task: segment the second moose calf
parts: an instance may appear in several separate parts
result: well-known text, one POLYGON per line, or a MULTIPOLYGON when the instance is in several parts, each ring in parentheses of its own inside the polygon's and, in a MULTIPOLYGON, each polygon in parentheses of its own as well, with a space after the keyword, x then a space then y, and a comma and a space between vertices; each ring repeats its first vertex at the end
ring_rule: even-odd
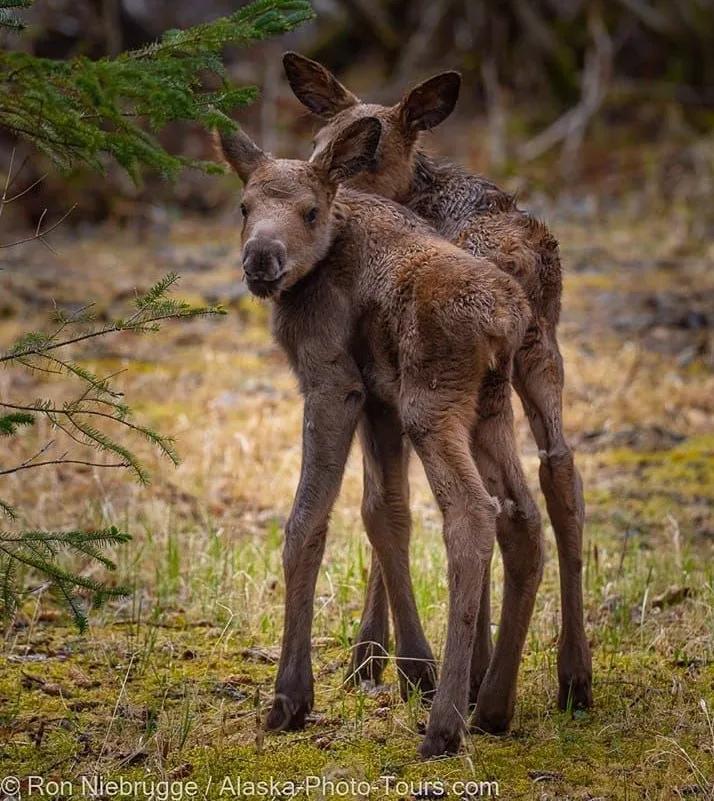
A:
MULTIPOLYGON (((489 386, 483 377, 497 364, 506 375, 529 320, 529 306, 519 285, 485 259, 473 257, 436 236, 414 216, 394 203, 339 186, 372 163, 381 135, 381 122, 368 116, 351 124, 312 162, 271 159, 241 133, 221 136, 223 155, 243 179, 243 264, 250 291, 273 302, 273 333, 287 353, 304 395, 303 458, 298 489, 286 528, 283 559, 286 588, 285 623, 274 701, 266 722, 273 729, 300 728, 314 703, 310 650, 315 585, 323 553, 330 511, 338 494, 353 435, 359 427, 365 459, 366 492, 381 524, 367 527, 380 563, 396 623, 398 664, 415 683, 433 681, 431 660, 403 568, 407 555, 394 532, 409 512, 404 494, 406 462, 403 432, 419 456, 443 516, 448 565, 449 617, 442 672, 421 751, 424 757, 457 751, 468 713, 469 677, 482 584, 493 552, 497 521, 509 515, 487 491, 473 452, 483 447, 482 462, 521 509, 532 504, 516 455, 507 385, 489 386)), ((517 671, 541 571, 540 531, 525 531, 513 520, 511 549, 519 550, 520 579, 512 594, 512 613, 501 630, 491 691, 479 695, 476 717, 507 716, 513 703, 517 671)))

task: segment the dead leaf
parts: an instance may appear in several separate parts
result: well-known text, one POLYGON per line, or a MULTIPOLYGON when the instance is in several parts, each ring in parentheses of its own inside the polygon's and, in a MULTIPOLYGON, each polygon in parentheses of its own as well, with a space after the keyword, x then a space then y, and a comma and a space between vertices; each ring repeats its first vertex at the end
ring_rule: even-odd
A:
POLYGON ((528 772, 528 776, 535 782, 562 781, 563 777, 562 773, 556 771, 532 770, 528 772))
POLYGON ((241 656, 248 661, 259 662, 269 664, 276 664, 278 660, 280 651, 278 647, 272 648, 261 648, 253 647, 251 648, 247 648, 241 651, 241 656))
POLYGON ((652 599, 651 606, 655 608, 662 608, 680 603, 691 595, 691 588, 686 586, 673 585, 661 594, 652 599))
POLYGON ((193 765, 190 763, 185 763, 182 765, 178 766, 170 771, 169 771, 167 775, 170 780, 177 780, 185 778, 193 773, 193 765))
POLYGON ((55 696, 61 696, 70 697, 71 693, 57 683, 47 682, 42 678, 23 672, 22 686, 27 689, 36 689, 48 695, 55 696))
POLYGON ((68 673, 69 676, 75 685, 81 688, 88 689, 100 686, 100 681, 93 679, 77 667, 72 667, 68 673))

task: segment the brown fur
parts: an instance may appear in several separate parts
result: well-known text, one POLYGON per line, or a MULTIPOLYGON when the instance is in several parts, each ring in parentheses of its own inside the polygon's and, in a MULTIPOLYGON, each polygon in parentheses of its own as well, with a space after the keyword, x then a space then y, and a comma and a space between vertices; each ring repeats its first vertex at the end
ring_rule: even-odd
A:
MULTIPOLYGON (((500 270, 516 278, 528 297, 533 320, 515 357, 513 383, 521 399, 541 455, 540 481, 556 537, 561 572, 562 622, 558 662, 560 706, 588 707, 592 704, 590 651, 584 629, 581 579, 584 506, 581 480, 563 433, 562 418, 563 366, 556 335, 560 307, 562 276, 557 243, 545 225, 518 209, 512 197, 484 178, 471 175, 449 161, 436 161, 418 148, 418 133, 443 121, 453 109, 458 93, 458 74, 442 73, 414 88, 394 107, 363 103, 338 82, 323 66, 290 52, 284 56, 285 71, 296 96, 311 109, 304 90, 306 72, 310 73, 311 88, 322 87, 321 117, 327 121, 315 138, 315 159, 355 120, 369 115, 380 119, 383 131, 378 151, 370 167, 353 178, 350 185, 400 201, 430 223, 438 233, 472 254, 489 258, 500 270)), ((387 610, 373 609, 368 601, 351 672, 359 678, 379 680, 382 662, 364 661, 367 650, 359 644, 375 640, 377 651, 386 650, 387 610)), ((473 701, 490 659, 491 644, 487 617, 481 616, 477 638, 481 653, 475 653, 472 680, 473 701)), ((379 576, 370 577, 368 598, 379 600, 379 576)), ((507 608, 504 604, 499 640, 507 633, 507 608)), ((496 663, 489 673, 496 675, 496 663)))
POLYGON ((409 516, 406 471, 409 442, 419 455, 444 518, 450 605, 443 668, 421 753, 427 757, 457 750, 468 712, 471 663, 482 589, 496 538, 530 539, 532 551, 525 562, 510 560, 507 543, 502 544, 511 581, 509 651, 501 656, 502 673, 494 679, 493 693, 481 691, 476 710, 477 726, 508 713, 514 701, 515 676, 540 576, 542 553, 538 516, 527 489, 516 452, 508 400, 510 363, 531 317, 522 288, 485 258, 477 258, 436 236, 427 225, 395 203, 340 186, 366 168, 374 156, 382 125, 374 118, 363 118, 350 125, 310 163, 256 157, 245 134, 223 136, 223 153, 246 182, 243 198, 247 213, 242 230, 244 265, 250 290, 273 301, 273 331, 297 374, 304 397, 303 460, 298 490, 285 532, 284 565, 286 588, 285 626, 274 702, 265 724, 272 729, 301 727, 313 703, 310 639, 315 583, 324 548, 329 515, 337 495, 353 435, 358 428, 366 461, 363 517, 394 616, 397 639, 397 658, 404 692, 412 684, 431 694, 435 683, 434 660, 419 622, 408 570, 409 516), (496 366, 507 380, 492 386, 484 379, 496 366), (487 418, 479 418, 480 403, 489 409, 487 418), (508 499, 510 506, 502 510, 499 498, 508 499))

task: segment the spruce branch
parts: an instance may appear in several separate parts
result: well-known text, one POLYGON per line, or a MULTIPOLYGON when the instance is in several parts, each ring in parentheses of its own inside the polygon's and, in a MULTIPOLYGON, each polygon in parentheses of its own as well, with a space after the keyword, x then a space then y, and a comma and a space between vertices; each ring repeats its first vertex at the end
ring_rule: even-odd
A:
POLYGON ((0 0, 0 29, 4 28, 11 30, 19 31, 23 30, 25 26, 23 22, 14 15, 13 11, 29 8, 33 0, 0 0))
POLYGON ((0 498, 0 511, 7 517, 12 520, 15 520, 17 517, 17 510, 4 500, 0 498))
MULTIPOLYGON (((170 178, 186 166, 217 174, 224 170, 217 164, 169 154, 154 136, 171 121, 195 122, 209 129, 230 130, 236 126, 229 116, 233 108, 253 102, 257 88, 232 85, 222 62, 222 51, 227 44, 245 44, 289 31, 313 16, 308 0, 258 0, 225 17, 186 30, 170 31, 149 46, 111 58, 55 61, 20 51, 0 51, 0 127, 29 142, 63 169, 81 164, 102 172, 109 157, 121 165, 138 184, 143 169, 153 169, 170 178), (209 91, 202 79, 208 74, 214 77, 209 91)), ((0 478, 53 465, 128 469, 144 485, 150 476, 129 438, 141 438, 176 465, 179 459, 173 439, 133 420, 131 408, 115 385, 116 374, 101 377, 88 368, 85 347, 96 339, 123 332, 146 334, 160 330, 162 322, 226 313, 220 307, 191 305, 170 295, 179 277, 170 273, 137 299, 126 317, 98 323, 91 303, 71 314, 56 309, 50 330, 28 332, 0 353, 0 366, 20 368, 70 382, 80 387, 73 399, 60 402, 47 398, 32 402, 0 397, 0 436, 14 437, 43 417, 69 448, 56 456, 43 458, 56 443, 53 439, 18 464, 0 468, 0 478), (74 451, 79 447, 105 453, 107 461, 96 461, 74 451)), ((96 532, 0 531, 0 615, 9 621, 25 597, 28 577, 36 575, 68 606, 80 631, 87 627, 85 598, 95 605, 126 592, 58 563, 64 553, 113 571, 116 565, 103 551, 126 542, 130 536, 112 528, 96 532)), ((71 208, 55 222, 47 225, 44 211, 32 235, 0 245, 1 250, 37 241, 52 250, 48 237, 67 218, 71 208)), ((23 197, 43 180, 15 189, 14 150, 0 199, 0 217, 6 205, 23 197)), ((30 0, 0 0, 0 27, 19 29, 23 26, 12 12, 30 6, 30 0)), ((0 499, 0 513, 13 520, 18 514, 8 501, 0 499)))
MULTIPOLYGON (((79 326, 92 321, 82 314, 76 317, 68 316, 62 318, 60 327, 54 332, 30 332, 25 334, 16 341, 6 353, 0 353, 0 363, 15 361, 35 356, 47 357, 48 353, 91 339, 122 331, 131 331, 143 333, 160 330, 154 325, 167 320, 193 318, 201 316, 226 314, 225 310, 219 306, 193 306, 185 302, 169 298, 168 293, 179 279, 176 274, 171 273, 162 279, 136 300, 137 310, 126 318, 120 318, 88 330, 64 338, 60 336, 68 326, 79 326)), ((65 360, 56 360, 66 371, 75 372, 78 366, 65 360)))
POLYGON ((48 588, 62 599, 67 604, 80 631, 86 630, 87 622, 84 596, 95 606, 113 597, 120 597, 129 593, 125 586, 110 586, 104 582, 60 566, 55 559, 63 552, 72 553, 111 572, 116 571, 116 564, 101 551, 129 542, 131 536, 114 527, 93 531, 27 531, 19 534, 0 530, 0 615, 8 620, 16 610, 27 592, 20 591, 20 569, 26 569, 40 575, 48 588))
MULTIPOLYGON (((255 100, 257 88, 232 85, 220 57, 225 46, 232 44, 245 44, 288 32, 314 15, 308 0, 257 0, 228 16, 184 30, 167 31, 160 40, 138 50, 92 61, 82 56, 68 61, 56 61, 17 51, 0 53, 0 124, 32 144, 64 169, 81 163, 102 171, 106 155, 117 161, 137 183, 145 167, 171 177, 186 166, 210 173, 222 172, 221 165, 168 153, 153 135, 171 122, 184 121, 224 130, 235 127, 229 115, 232 110, 255 100), (219 89, 204 90, 204 78, 209 73, 220 83, 219 89)), ((35 237, 45 244, 44 237, 35 237)))
POLYGON ((10 436, 17 434, 19 426, 30 426, 34 424, 35 420, 34 416, 25 412, 14 412, 10 414, 0 416, 0 435, 10 436))
MULTIPOLYGON (((147 484, 150 478, 147 468, 130 443, 124 441, 124 434, 141 438, 174 464, 180 463, 173 439, 134 419, 131 408, 114 384, 117 373, 98 375, 86 366, 81 350, 91 340, 124 332, 144 333, 158 331, 163 321, 191 319, 199 316, 224 314, 222 307, 194 306, 171 296, 179 277, 169 273, 136 298, 127 315, 108 322, 97 323, 90 303, 71 313, 55 310, 50 330, 31 331, 23 335, 0 356, 0 364, 62 376, 79 385, 76 397, 60 402, 47 398, 25 401, 0 396, 0 435, 17 437, 22 428, 32 426, 40 418, 46 419, 55 430, 69 441, 70 449, 49 458, 43 458, 56 443, 53 439, 18 464, 0 467, 0 479, 30 470, 57 466, 126 469, 142 484, 147 484), (108 459, 99 461, 71 452, 74 445, 108 454, 108 459)), ((126 541, 129 537, 113 528, 98 532, 0 532, 0 616, 10 617, 22 602, 22 588, 26 573, 40 574, 59 598, 63 599, 80 630, 87 626, 85 605, 79 593, 86 595, 94 606, 124 591, 60 566, 57 560, 62 551, 114 570, 114 562, 101 551, 126 541)), ((0 499, 0 512, 13 520, 17 514, 9 502, 0 499)))

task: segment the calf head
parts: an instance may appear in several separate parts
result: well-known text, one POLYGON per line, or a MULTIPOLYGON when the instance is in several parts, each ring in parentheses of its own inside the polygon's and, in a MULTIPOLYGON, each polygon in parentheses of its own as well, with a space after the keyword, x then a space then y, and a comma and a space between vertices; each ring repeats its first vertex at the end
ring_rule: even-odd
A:
POLYGON ((242 234, 242 261, 249 289, 258 297, 278 296, 306 275, 328 252, 334 233, 334 202, 339 184, 352 178, 372 163, 380 139, 381 125, 377 118, 363 117, 349 123, 311 162, 272 158, 255 145, 243 131, 218 134, 218 146, 223 157, 244 182, 241 210, 243 219, 242 234))
POLYGON ((312 160, 320 158, 323 152, 347 126, 364 117, 373 117, 379 120, 382 126, 381 140, 373 166, 353 178, 350 183, 356 188, 397 200, 403 200, 409 192, 413 170, 413 157, 420 133, 438 125, 451 114, 458 98, 461 79, 459 73, 452 71, 441 73, 414 87, 394 107, 364 103, 348 90, 323 66, 296 53, 289 52, 284 55, 283 62, 288 81, 297 98, 311 111, 327 122, 315 137, 312 160))

